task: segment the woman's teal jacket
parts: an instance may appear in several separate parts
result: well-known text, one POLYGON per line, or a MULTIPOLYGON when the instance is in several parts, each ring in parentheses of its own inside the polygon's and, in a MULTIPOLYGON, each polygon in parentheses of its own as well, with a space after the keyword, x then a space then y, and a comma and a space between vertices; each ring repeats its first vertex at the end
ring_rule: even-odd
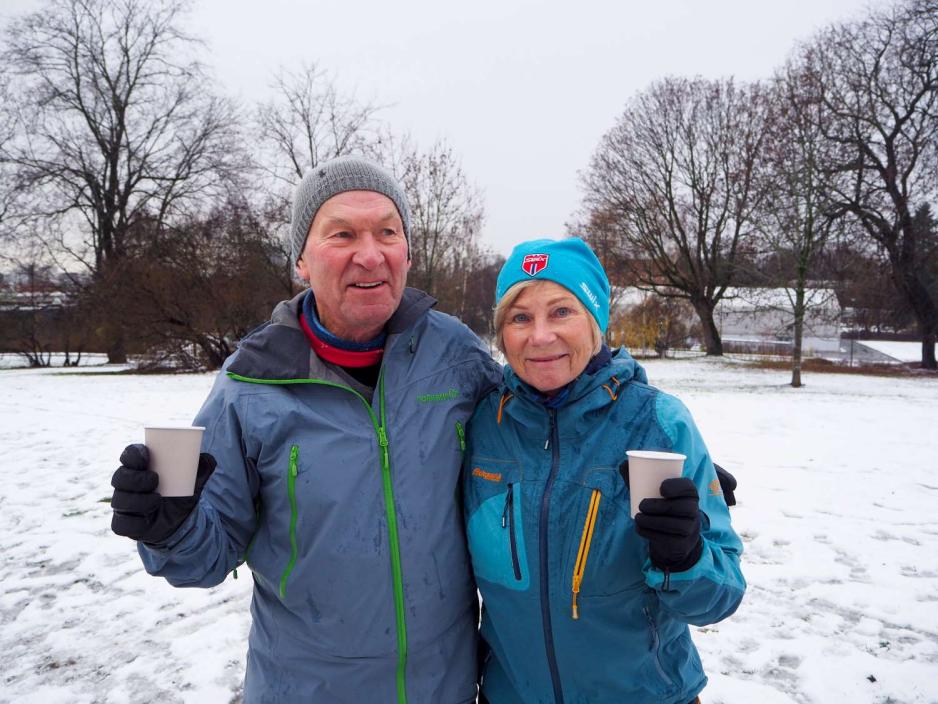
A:
POLYGON ((490 650, 484 666, 482 691, 492 704, 576 703, 685 704, 701 691, 707 682, 687 624, 704 625, 724 619, 736 610, 746 589, 739 562, 742 546, 733 529, 710 456, 687 409, 679 400, 648 385, 644 370, 624 351, 617 351, 608 365, 577 378, 563 403, 551 410, 509 369, 502 388, 483 399, 470 422, 464 476, 464 501, 472 565, 483 600, 482 635, 490 650), (669 450, 687 455, 683 475, 694 480, 700 496, 704 546, 701 559, 688 571, 666 574, 650 565, 646 540, 637 535, 630 513, 629 489, 620 468, 628 449, 669 450))

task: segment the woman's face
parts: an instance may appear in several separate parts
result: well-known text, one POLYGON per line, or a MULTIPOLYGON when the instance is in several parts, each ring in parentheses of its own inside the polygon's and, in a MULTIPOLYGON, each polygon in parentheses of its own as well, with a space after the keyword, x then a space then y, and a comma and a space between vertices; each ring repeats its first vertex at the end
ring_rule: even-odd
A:
POLYGON ((553 282, 542 281, 524 290, 508 309, 501 331, 503 344, 508 364, 521 379, 542 393, 551 395, 582 373, 593 354, 594 342, 588 313, 576 297, 567 289, 553 282))

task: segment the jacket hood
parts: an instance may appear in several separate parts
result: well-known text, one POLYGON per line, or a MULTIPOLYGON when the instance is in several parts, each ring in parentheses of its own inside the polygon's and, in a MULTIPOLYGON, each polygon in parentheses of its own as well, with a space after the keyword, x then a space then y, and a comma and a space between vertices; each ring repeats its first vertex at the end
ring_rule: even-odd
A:
MULTIPOLYGON (((623 347, 612 351, 612 357, 609 363, 592 373, 583 373, 572 382, 564 405, 571 403, 587 395, 594 390, 608 383, 614 378, 620 386, 632 381, 647 384, 647 373, 623 347)), ((504 379, 507 387, 513 394, 522 395, 533 400, 538 400, 543 396, 535 389, 521 379, 511 368, 506 366, 504 379)))
MULTIPOLYGON (((256 379, 287 379, 310 378, 322 363, 313 351, 299 324, 299 316, 303 299, 308 294, 305 290, 289 300, 278 303, 273 312, 270 320, 243 338, 227 369, 229 373, 256 379)), ((387 323, 388 338, 385 348, 390 349, 399 335, 410 328, 436 304, 436 299, 417 289, 406 288, 399 306, 387 323)))

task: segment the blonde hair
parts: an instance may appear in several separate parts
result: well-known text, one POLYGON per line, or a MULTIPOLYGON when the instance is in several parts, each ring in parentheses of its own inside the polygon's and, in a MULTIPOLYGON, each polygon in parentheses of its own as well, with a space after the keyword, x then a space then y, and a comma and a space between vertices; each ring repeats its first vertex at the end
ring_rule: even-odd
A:
MULTIPOLYGON (((527 280, 518 283, 510 287, 498 302, 494 309, 493 324, 497 348, 504 354, 503 329, 508 312, 522 293, 526 290, 542 284, 547 280, 527 280)), ((593 347, 592 354, 598 353, 601 348, 603 340, 603 335, 595 318, 583 305, 575 295, 571 293, 579 311, 587 315, 591 330, 593 347)))

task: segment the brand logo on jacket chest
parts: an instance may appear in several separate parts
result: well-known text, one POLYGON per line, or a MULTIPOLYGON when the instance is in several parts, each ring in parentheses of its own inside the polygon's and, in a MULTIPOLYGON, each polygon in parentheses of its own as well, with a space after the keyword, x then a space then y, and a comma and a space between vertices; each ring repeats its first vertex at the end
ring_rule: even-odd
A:
POLYGON ((472 475, 493 482, 501 482, 502 473, 490 472, 483 470, 479 467, 474 467, 472 471, 472 475))
POLYGON ((432 394, 423 394, 417 396, 417 401, 421 403, 436 403, 449 401, 453 401, 459 398, 461 394, 458 389, 452 388, 445 392, 432 394))

